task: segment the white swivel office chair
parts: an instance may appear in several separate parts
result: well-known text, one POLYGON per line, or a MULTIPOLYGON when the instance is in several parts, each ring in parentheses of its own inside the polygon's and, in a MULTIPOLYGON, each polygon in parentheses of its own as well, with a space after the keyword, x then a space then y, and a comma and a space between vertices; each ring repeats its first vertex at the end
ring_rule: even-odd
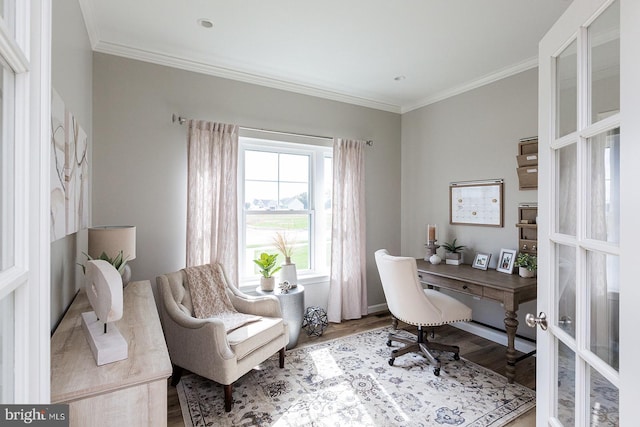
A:
POLYGON ((459 361, 459 347, 429 342, 424 335, 423 327, 433 327, 460 321, 470 321, 472 317, 472 310, 460 301, 433 289, 424 289, 418 279, 416 262, 414 258, 391 256, 385 248, 375 252, 375 257, 388 307, 392 315, 397 319, 409 324, 417 326, 417 337, 413 340, 390 333, 388 337, 387 345, 391 346, 393 341, 404 343, 404 347, 392 351, 388 364, 393 365, 395 358, 410 352, 420 352, 429 359, 433 366, 434 375, 439 376, 441 365, 440 360, 432 354, 430 350, 448 351, 454 353, 454 359, 459 361))

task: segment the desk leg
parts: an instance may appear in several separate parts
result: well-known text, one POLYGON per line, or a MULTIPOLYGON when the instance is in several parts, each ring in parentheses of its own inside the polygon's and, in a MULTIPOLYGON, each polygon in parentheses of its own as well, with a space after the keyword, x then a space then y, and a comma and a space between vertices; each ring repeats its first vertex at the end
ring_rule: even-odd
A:
POLYGON ((517 357, 515 347, 515 340, 517 328, 519 323, 517 319, 516 311, 511 311, 507 310, 505 319, 504 320, 508 341, 506 353, 507 362, 506 369, 506 376, 509 383, 513 383, 514 382, 517 357))

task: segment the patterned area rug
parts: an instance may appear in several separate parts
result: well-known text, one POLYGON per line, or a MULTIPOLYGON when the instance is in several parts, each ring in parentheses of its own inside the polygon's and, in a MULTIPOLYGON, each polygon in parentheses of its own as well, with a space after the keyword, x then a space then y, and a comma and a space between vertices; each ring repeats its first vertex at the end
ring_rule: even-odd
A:
POLYGON ((284 369, 279 369, 277 355, 260 365, 237 381, 234 386, 234 405, 230 413, 224 412, 223 387, 194 374, 184 375, 178 385, 178 393, 186 426, 385 426, 502 426, 535 406, 535 392, 518 384, 507 384, 505 377, 463 359, 455 362, 449 353, 441 357, 443 364, 440 376, 435 376, 427 360, 418 354, 407 354, 396 359, 393 367, 388 364, 390 348, 385 345, 390 328, 384 328, 288 351, 284 369))

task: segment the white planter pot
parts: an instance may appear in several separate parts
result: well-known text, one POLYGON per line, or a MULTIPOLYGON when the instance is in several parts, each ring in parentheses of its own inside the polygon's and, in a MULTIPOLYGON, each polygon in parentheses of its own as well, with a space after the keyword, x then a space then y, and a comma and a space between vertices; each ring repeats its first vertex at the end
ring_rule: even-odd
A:
POLYGON ((275 286, 275 277, 271 276, 273 277, 265 278, 263 275, 260 280, 260 284, 262 292, 263 291, 270 292, 274 290, 275 286))
POLYGON ((534 277, 536 272, 527 270, 525 267, 519 267, 519 275, 524 278, 529 278, 534 277))

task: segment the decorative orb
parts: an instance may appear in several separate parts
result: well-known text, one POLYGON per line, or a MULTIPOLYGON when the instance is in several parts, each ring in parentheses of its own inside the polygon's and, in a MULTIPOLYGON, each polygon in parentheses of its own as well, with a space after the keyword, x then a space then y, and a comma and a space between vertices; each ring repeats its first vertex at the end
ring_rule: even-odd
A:
POLYGON ((435 265, 440 264, 442 260, 437 254, 433 254, 429 259, 430 262, 435 265))
POLYGON ((312 336, 321 336, 328 325, 328 320, 326 311, 320 307, 308 307, 305 312, 303 323, 302 327, 306 329, 307 335, 312 336))

